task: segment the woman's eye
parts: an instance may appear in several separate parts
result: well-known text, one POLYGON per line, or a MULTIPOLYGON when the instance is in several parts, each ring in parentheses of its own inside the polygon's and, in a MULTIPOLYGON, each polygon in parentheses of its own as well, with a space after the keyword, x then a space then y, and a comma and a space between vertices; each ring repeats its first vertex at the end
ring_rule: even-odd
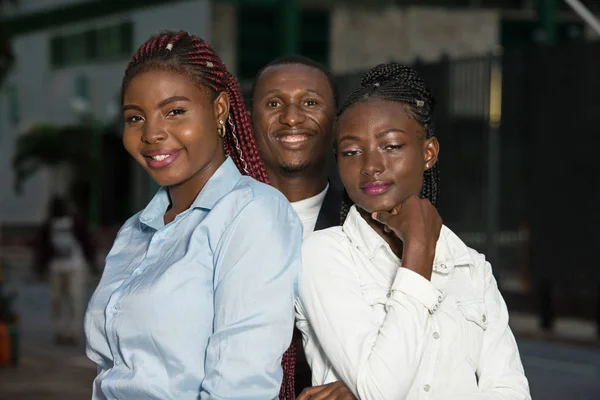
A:
POLYGON ((129 117, 128 117, 125 119, 127 123, 129 123, 131 124, 139 122, 143 120, 143 119, 141 116, 137 115, 129 117))
POLYGON ((179 108, 177 108, 172 110, 166 115, 170 116, 171 115, 173 116, 180 115, 184 114, 187 110, 179 108))
POLYGON ((391 145, 386 145, 384 148, 384 150, 389 150, 393 151, 394 150, 398 150, 404 146, 403 144, 395 144, 391 145))

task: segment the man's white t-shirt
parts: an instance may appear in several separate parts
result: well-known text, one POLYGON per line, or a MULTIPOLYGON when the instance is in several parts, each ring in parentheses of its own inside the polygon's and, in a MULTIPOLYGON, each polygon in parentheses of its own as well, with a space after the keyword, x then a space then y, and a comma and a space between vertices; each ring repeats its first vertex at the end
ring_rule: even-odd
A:
POLYGON ((312 197, 306 199, 290 203, 301 220, 303 227, 303 238, 314 231, 320 210, 326 196, 327 191, 329 188, 329 184, 327 184, 326 188, 318 194, 312 197))

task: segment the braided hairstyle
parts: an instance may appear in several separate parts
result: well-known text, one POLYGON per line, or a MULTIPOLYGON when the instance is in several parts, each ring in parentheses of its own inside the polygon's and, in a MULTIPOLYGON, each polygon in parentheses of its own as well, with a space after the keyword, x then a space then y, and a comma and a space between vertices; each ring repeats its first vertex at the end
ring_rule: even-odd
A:
MULTIPOLYGON (((423 130, 427 139, 434 136, 433 117, 436 101, 430 89, 416 71, 406 66, 395 63, 379 64, 366 73, 361 80, 361 86, 350 94, 338 110, 337 116, 338 120, 345 111, 354 104, 367 101, 371 98, 402 103, 406 112, 423 130)), ((437 163, 424 172, 423 182, 420 197, 429 199, 432 204, 437 207, 439 195, 439 172, 437 163)), ((344 189, 343 201, 340 214, 341 224, 345 221, 348 212, 352 205, 352 201, 344 189)))
MULTIPOLYGON (((204 41, 198 37, 182 31, 177 32, 165 31, 152 37, 139 47, 126 69, 122 85, 121 100, 129 82, 138 74, 146 71, 158 69, 183 73, 199 85, 209 88, 213 93, 215 98, 222 92, 227 93, 230 103, 230 115, 225 125, 226 134, 223 140, 224 151, 234 162, 240 172, 264 183, 270 183, 260 155, 238 83, 212 48, 204 41)), ((284 380, 278 397, 282 400, 294 400, 294 390, 295 348, 293 344, 283 355, 282 364, 284 372, 284 380)))
POLYGON ((223 140, 223 147, 226 154, 231 157, 240 172, 265 183, 269 183, 266 171, 258 150, 251 125, 237 80, 230 74, 225 65, 214 51, 205 41, 198 37, 182 31, 176 32, 166 31, 153 36, 141 45, 126 68, 122 84, 121 99, 128 84, 137 74, 153 69, 169 70, 185 74, 193 81, 212 90, 215 99, 222 91, 227 93, 230 104, 230 115, 225 126, 226 134, 223 140))

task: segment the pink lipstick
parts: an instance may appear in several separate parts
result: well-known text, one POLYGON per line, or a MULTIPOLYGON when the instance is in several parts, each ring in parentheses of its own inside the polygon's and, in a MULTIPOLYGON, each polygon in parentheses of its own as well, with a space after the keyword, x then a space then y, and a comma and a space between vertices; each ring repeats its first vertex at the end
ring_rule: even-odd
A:
POLYGON ((375 181, 377 182, 372 182, 361 185, 361 188, 365 194, 375 196, 375 195, 379 195, 387 191, 391 186, 392 185, 384 182, 375 181))

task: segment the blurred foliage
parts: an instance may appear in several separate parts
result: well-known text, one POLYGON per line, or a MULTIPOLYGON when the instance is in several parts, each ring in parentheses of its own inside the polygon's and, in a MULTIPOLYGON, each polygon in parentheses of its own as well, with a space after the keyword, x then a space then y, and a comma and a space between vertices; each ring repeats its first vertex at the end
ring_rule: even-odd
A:
POLYGON ((91 147, 92 133, 89 128, 77 125, 60 127, 47 124, 38 124, 33 126, 19 136, 16 141, 15 150, 12 161, 13 171, 15 178, 15 191, 21 194, 23 184, 40 169, 47 167, 51 168, 63 165, 68 165, 74 173, 74 181, 89 180, 92 173, 94 163, 90 151, 91 147))

